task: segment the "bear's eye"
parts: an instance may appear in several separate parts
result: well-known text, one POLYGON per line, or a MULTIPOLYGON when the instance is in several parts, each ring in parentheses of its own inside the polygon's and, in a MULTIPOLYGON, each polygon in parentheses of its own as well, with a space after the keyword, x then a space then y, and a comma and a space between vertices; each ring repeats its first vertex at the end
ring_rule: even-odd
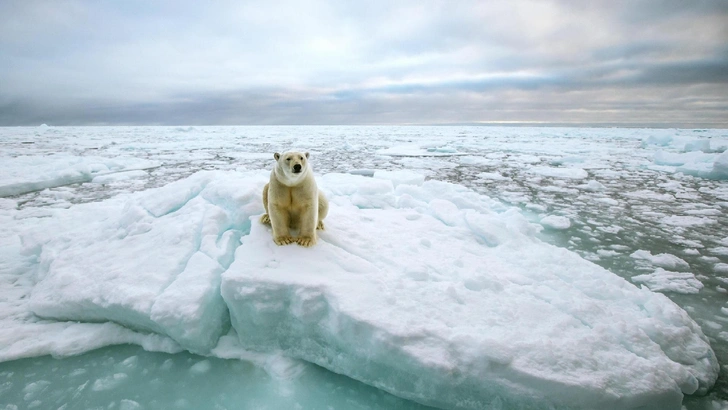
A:
POLYGON ((303 160, 303 157, 302 156, 298 158, 302 159, 300 160, 303 160))
POLYGON ((290 158, 287 158, 286 161, 290 161, 290 158))

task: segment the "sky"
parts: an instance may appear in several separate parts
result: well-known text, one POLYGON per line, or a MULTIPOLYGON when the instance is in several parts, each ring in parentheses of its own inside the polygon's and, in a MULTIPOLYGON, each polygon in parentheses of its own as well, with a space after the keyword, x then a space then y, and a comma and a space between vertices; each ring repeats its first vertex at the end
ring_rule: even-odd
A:
POLYGON ((159 125, 516 124, 573 124, 728 128, 728 0, 683 0, 399 1, 224 1, 4 0, 0 2, 0 126, 31 125, 159 125))

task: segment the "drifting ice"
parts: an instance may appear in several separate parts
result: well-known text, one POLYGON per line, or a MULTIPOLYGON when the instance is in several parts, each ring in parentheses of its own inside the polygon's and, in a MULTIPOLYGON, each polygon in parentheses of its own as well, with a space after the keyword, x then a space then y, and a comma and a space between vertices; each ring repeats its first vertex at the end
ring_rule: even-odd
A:
POLYGON ((375 178, 329 173, 318 181, 332 203, 326 227, 314 249, 273 245, 269 229, 256 221, 263 211, 260 194, 269 174, 265 172, 203 172, 161 188, 107 201, 58 210, 57 231, 49 238, 39 232, 22 238, 26 253, 38 256, 38 280, 28 305, 38 316, 60 320, 113 321, 134 329, 166 335, 190 351, 211 354, 226 349, 215 348, 232 325, 242 347, 260 351, 276 351, 317 364, 408 399, 445 408, 543 408, 635 408, 680 409, 683 394, 703 393, 714 384, 718 371, 717 360, 699 326, 665 296, 636 286, 564 249, 553 247, 534 238, 538 228, 518 212, 460 186, 421 178, 408 173, 374 173, 375 178), (96 223, 89 228, 89 214, 96 223))

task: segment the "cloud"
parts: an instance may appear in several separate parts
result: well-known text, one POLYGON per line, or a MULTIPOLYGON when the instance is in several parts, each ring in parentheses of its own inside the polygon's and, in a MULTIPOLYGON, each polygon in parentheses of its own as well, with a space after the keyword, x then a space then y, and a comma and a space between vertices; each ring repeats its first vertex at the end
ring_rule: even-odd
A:
POLYGON ((609 122, 666 124, 677 118, 685 124, 728 124, 728 54, 723 40, 728 37, 728 8, 724 1, 701 1, 689 4, 676 0, 634 2, 624 1, 543 1, 445 2, 427 1, 381 2, 277 1, 254 4, 246 2, 92 2, 68 0, 56 2, 33 1, 0 3, 0 83, 0 125, 69 124, 286 124, 478 122, 483 121, 609 122))

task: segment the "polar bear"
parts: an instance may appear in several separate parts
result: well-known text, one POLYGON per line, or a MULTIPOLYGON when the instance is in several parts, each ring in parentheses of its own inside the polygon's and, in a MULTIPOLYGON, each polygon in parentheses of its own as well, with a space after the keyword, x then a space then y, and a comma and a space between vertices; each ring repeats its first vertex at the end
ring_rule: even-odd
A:
POLYGON ((318 190, 310 164, 308 152, 289 151, 282 154, 274 153, 276 164, 271 173, 270 182, 264 186, 262 197, 266 213, 260 219, 261 223, 272 225, 274 243, 278 245, 285 245, 295 242, 304 247, 310 247, 316 244, 316 229, 324 230, 323 220, 328 212, 328 202, 322 192, 318 190), (298 230, 299 234, 297 238, 292 237, 290 230, 298 230))

